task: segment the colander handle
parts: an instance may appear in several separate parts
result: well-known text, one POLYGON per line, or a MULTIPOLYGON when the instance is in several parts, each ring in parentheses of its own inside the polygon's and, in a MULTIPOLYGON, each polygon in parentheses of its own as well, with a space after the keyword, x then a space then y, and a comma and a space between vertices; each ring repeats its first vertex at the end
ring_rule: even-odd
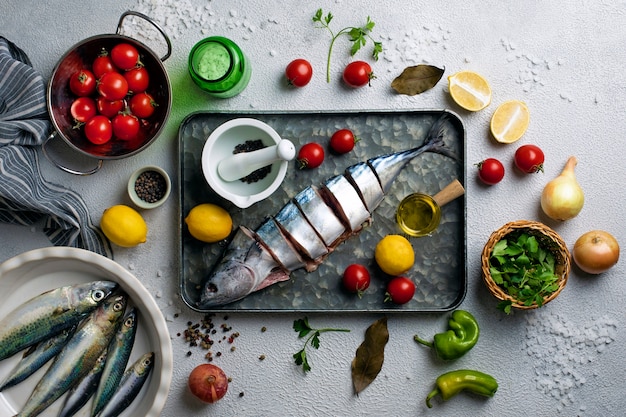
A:
POLYGON ((159 59, 162 61, 164 61, 170 57, 172 50, 172 45, 170 40, 168 36, 159 24, 145 14, 138 12, 129 10, 122 14, 118 23, 116 34, 121 35, 123 21, 127 16, 132 15, 139 17, 145 20, 156 28, 160 32, 164 39, 166 43, 167 47, 167 53, 159 59))
POLYGON ((60 169, 71 174, 85 176, 93 174, 100 170, 103 164, 103 159, 98 159, 96 167, 90 170, 86 171, 81 171, 67 167, 63 165, 53 158, 48 152, 46 147, 49 141, 57 136, 57 132, 55 131, 50 134, 42 144, 42 151, 47 160, 60 169))

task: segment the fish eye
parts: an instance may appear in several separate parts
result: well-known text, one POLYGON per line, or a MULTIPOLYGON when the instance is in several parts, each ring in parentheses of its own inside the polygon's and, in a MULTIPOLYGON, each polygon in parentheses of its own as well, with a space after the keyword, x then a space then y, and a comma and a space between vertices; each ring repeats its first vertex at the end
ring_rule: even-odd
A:
POLYGON ((113 310, 117 312, 117 311, 121 311, 123 308, 124 307, 122 302, 116 302, 113 306, 113 310))
POLYGON ((105 292, 102 290, 94 290, 92 293, 92 299, 97 302, 98 302, 105 298, 105 292))
POLYGON ((132 327, 135 321, 133 317, 129 317, 125 320, 124 325, 127 327, 132 327))
POLYGON ((144 358, 143 365, 146 366, 150 365, 152 361, 151 358, 146 358, 145 360, 144 358))

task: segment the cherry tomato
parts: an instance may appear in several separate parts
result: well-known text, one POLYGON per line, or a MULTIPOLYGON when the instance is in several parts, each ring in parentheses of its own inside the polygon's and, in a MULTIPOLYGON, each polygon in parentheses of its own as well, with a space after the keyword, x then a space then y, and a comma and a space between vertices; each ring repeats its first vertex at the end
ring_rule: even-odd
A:
POLYGON ((114 65, 109 55, 105 52, 104 52, 96 58, 92 64, 92 69, 94 74, 97 79, 101 78, 101 76, 108 72, 114 72, 117 70, 114 65))
POLYGON ((139 121, 136 116, 129 114, 120 113, 112 119, 112 125, 113 133, 118 139, 125 140, 130 140, 134 139, 137 135, 140 129, 140 125, 139 121))
POLYGON ((138 65, 139 61, 139 53, 135 47, 127 43, 120 43, 113 47, 111 51, 111 59, 114 65, 119 68, 123 70, 128 70, 138 65))
POLYGON ((323 162, 324 158, 324 150, 322 146, 317 143, 312 142, 306 144, 301 147, 299 151, 297 156, 297 160, 299 164, 299 169, 311 168, 315 168, 319 166, 323 162))
POLYGON ((386 301, 390 301, 396 304, 404 304, 410 301, 414 296, 416 287, 412 280, 407 277, 403 276, 391 278, 387 285, 386 301))
POLYGON ((477 164, 478 170, 478 176, 485 184, 492 185, 496 184, 502 180, 505 172, 503 164, 499 160, 492 158, 488 158, 477 164))
POLYGON ((113 118, 113 117, 124 109, 124 100, 120 100, 110 101, 100 96, 96 98, 96 102, 98 113, 99 113, 109 118, 113 118))
POLYGON ((288 80, 289 84, 295 87, 302 87, 308 84, 312 77, 313 72, 311 64, 307 60, 303 59, 296 59, 289 63, 286 69, 285 73, 288 80))
POLYGON ((86 69, 75 72, 70 78, 69 83, 70 90, 76 95, 79 96, 89 96, 95 91, 96 87, 96 78, 94 74, 90 71, 86 69))
POLYGON ((532 145, 523 145, 516 150, 514 158, 515 165, 522 171, 526 173, 530 173, 543 172, 543 164, 545 159, 543 151, 535 145, 532 145))
POLYGON ((333 151, 337 153, 342 154, 349 152, 353 149, 355 144, 359 139, 359 138, 355 136, 351 130, 347 129, 340 129, 333 134, 330 140, 330 146, 333 151))
POLYGON ((130 100, 129 105, 131 112, 135 115, 140 118, 148 118, 153 114, 155 109, 158 105, 155 101, 150 94, 144 92, 133 95, 130 100))
POLYGON ((144 92, 148 88, 149 82, 149 76, 148 72, 144 66, 138 66, 140 67, 133 68, 125 72, 123 75, 126 80, 128 84, 129 90, 134 94, 144 92))
POLYGON ((85 123, 86 122, 97 114, 97 110, 95 101, 89 97, 79 97, 72 102, 70 109, 71 114, 74 120, 81 123, 85 123))
POLYGON ((201 364, 192 370, 188 378, 188 387, 194 396, 207 403, 213 403, 223 398, 227 392, 229 383, 228 378, 223 370, 217 366, 212 364, 201 364))
POLYGON ((106 73, 98 80, 98 91, 101 96, 110 101, 120 100, 126 97, 129 90, 128 88, 128 84, 124 76, 116 72, 109 72, 111 73, 106 73))
POLYGON ((347 291, 358 294, 359 298, 365 290, 369 287, 371 279, 369 272, 365 266, 358 264, 350 264, 345 270, 342 277, 342 282, 343 286, 347 291))
POLYGON ((369 84, 371 80, 375 78, 370 65, 366 62, 362 61, 354 61, 349 64, 345 67, 343 74, 343 80, 350 86, 355 88, 362 87, 369 84))
POLYGON ((112 128, 111 121, 106 117, 102 115, 97 115, 86 122, 85 127, 85 135, 89 141, 95 144, 103 144, 107 142, 111 139, 112 135, 112 128))

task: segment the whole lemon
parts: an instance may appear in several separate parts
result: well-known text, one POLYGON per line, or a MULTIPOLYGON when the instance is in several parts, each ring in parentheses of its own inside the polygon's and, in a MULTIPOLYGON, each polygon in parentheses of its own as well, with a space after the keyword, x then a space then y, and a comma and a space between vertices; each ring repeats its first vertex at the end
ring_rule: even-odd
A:
POLYGON ((140 214, 134 209, 125 205, 115 205, 106 209, 103 213, 100 223, 100 228, 108 239, 113 243, 119 246, 126 247, 133 247, 145 242, 148 230, 146 222, 140 214))
POLYGON ((398 235, 388 235, 379 241, 375 249, 375 259, 382 271, 390 275, 395 276, 401 275, 407 272, 414 264, 415 257, 413 248, 411 244, 405 237, 398 235))
POLYGON ((223 208, 217 205, 209 203, 203 203, 192 208, 185 219, 190 234, 195 238, 203 242, 212 243, 220 241, 228 237, 232 231, 233 223, 230 214, 223 208))

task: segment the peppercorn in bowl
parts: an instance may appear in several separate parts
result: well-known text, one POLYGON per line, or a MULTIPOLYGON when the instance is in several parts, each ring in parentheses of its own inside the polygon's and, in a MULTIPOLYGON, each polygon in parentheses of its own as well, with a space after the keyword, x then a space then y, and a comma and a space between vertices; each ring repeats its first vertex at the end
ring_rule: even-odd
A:
POLYGON ((128 193, 131 200, 137 207, 145 209, 150 209, 158 207, 166 201, 171 191, 171 181, 167 173, 159 167, 155 166, 145 166, 135 171, 131 176, 128 183, 128 193))
POLYGON ((523 220, 509 222, 491 234, 482 252, 482 272, 483 280, 492 295, 501 301, 497 307, 509 314, 512 308, 520 309, 532 309, 540 307, 556 298, 566 285, 571 267, 571 256, 563 239, 552 229, 540 222, 523 220))

